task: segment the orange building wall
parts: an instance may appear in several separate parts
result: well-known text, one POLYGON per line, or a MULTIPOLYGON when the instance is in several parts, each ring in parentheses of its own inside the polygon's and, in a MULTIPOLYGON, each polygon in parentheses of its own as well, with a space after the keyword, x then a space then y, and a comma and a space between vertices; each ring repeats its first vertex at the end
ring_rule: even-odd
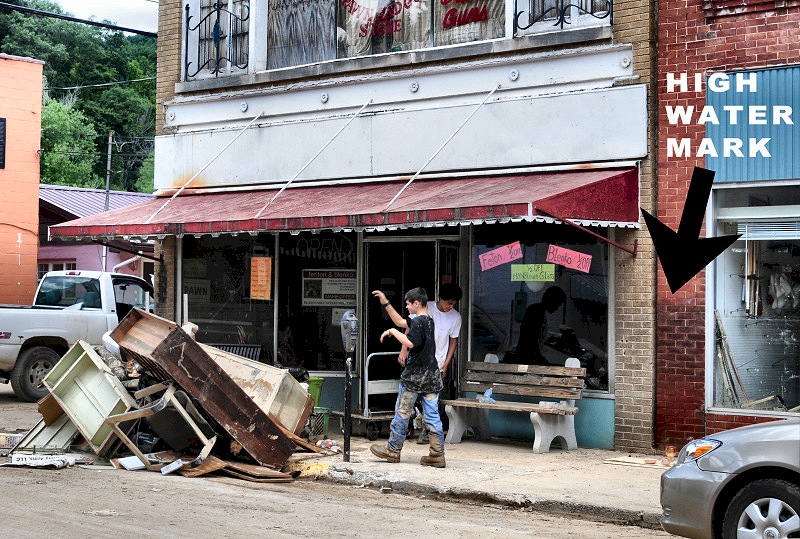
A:
POLYGON ((5 157, 5 167, 0 170, 0 303, 29 304, 33 301, 37 275, 40 164, 37 151, 40 146, 41 128, 42 81, 43 61, 0 54, 0 118, 6 118, 5 157))

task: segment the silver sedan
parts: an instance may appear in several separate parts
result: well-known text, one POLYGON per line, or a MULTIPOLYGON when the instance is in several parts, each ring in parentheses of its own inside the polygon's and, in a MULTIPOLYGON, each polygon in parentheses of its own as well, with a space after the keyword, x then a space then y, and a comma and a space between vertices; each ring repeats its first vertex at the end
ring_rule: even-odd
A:
POLYGON ((800 538, 800 417, 727 430, 689 443, 679 453, 676 464, 661 476, 662 527, 669 533, 697 539, 723 538, 730 539, 758 538, 763 539, 800 538))

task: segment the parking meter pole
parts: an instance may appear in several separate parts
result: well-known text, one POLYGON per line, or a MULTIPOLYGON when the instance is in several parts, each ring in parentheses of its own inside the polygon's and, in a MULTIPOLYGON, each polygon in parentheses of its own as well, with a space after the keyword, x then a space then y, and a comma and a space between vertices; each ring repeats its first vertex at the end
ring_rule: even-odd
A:
POLYGON ((346 364, 344 398, 344 424, 343 428, 344 432, 343 457, 343 462, 350 462, 350 449, 351 427, 351 402, 352 380, 352 372, 351 368, 352 362, 352 357, 347 357, 346 364))
POLYGON ((344 462, 350 462, 351 417, 352 365, 352 353, 354 352, 358 338, 358 320, 354 310, 348 310, 342 315, 341 326, 341 332, 344 350, 347 354, 346 363, 344 400, 344 417, 343 421, 344 439, 344 447, 343 456, 344 462))

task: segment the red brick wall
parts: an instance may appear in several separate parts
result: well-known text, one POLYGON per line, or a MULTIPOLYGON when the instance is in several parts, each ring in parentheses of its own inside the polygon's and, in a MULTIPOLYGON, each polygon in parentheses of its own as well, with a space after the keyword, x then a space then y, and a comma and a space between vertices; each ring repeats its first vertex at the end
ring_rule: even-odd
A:
MULTIPOLYGON (((693 92, 693 74, 716 72, 800 64, 800 1, 753 0, 747 3, 706 0, 709 11, 704 13, 702 0, 660 1, 658 11, 658 90, 659 112, 658 153, 658 218, 673 229, 677 228, 694 166, 704 166, 704 159, 667 157, 667 138, 690 138, 695 149, 706 132, 703 125, 669 125, 664 105, 693 105, 697 108, 705 105, 705 91, 693 92), (666 93, 666 73, 688 73, 690 91, 666 93), (737 14, 707 18, 714 15, 713 7, 744 11, 737 14), (785 7, 775 8, 776 3, 785 7)), ((758 422, 764 419, 746 415, 726 416, 706 414, 704 404, 705 370, 705 272, 701 273, 675 293, 671 293, 659 265, 657 296, 656 424, 656 443, 658 447, 670 443, 681 444, 687 440, 730 427, 758 422)))

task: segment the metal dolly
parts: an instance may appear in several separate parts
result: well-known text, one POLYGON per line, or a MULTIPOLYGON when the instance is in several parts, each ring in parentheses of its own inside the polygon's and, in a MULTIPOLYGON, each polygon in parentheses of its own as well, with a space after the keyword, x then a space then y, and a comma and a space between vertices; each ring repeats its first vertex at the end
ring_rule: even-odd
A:
MULTIPOLYGON (((364 401, 363 413, 355 413, 351 414, 352 425, 363 425, 369 440, 375 440, 380 436, 382 423, 391 422, 395 414, 394 410, 371 410, 369 406, 369 395, 397 394, 400 381, 399 379, 369 380, 369 365, 375 356, 398 355, 399 351, 393 352, 377 352, 368 355, 365 361, 362 383, 362 393, 364 401)), ((334 412, 335 415, 343 415, 338 412, 334 412)))

